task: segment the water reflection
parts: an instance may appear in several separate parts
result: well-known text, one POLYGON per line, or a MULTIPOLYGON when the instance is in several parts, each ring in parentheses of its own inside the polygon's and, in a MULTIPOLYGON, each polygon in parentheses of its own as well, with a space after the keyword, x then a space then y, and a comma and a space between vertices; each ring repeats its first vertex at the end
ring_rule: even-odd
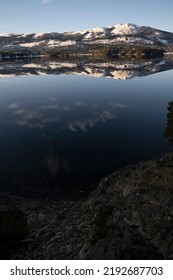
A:
POLYGON ((104 61, 106 62, 101 61, 83 60, 85 59, 80 60, 60 61, 56 60, 52 61, 44 59, 26 60, 0 62, 0 78, 21 75, 48 75, 53 74, 57 75, 62 74, 69 74, 90 76, 97 77, 106 77, 116 79, 120 79, 124 80, 129 79, 136 77, 147 76, 159 72, 173 69, 173 60, 170 56, 170 58, 160 59, 156 59, 148 60, 150 59, 139 60, 135 60, 127 61, 129 60, 121 61, 122 60, 104 61))
MULTIPOLYGON (((2 62, 1 74, 7 83, 0 83, 0 190, 7 191, 24 195, 45 193, 50 192, 59 196, 63 193, 67 196, 72 193, 87 192, 97 185, 101 177, 122 167, 127 164, 158 156, 171 150, 166 141, 162 136, 162 132, 165 126, 165 110, 168 102, 172 97, 172 76, 165 73, 148 77, 126 81, 120 81, 108 79, 95 79, 88 77, 69 75, 48 75, 41 78, 40 74, 60 74, 65 73, 70 74, 81 74, 123 79, 147 75, 173 68, 173 61, 164 61, 154 60, 150 61, 123 62, 119 61, 107 62, 70 62, 66 63, 55 61, 41 61, 2 62), (22 75, 35 74, 38 76, 25 77, 22 75), (12 79, 7 75, 21 75, 12 79)), ((168 127, 170 128, 172 120, 168 115, 168 127)), ((165 136, 169 136, 170 129, 165 129, 165 136)))
POLYGON ((49 98, 47 99, 43 99, 37 103, 31 104, 28 102, 27 104, 17 103, 9 103, 4 106, 0 105, 1 109, 6 112, 0 122, 14 125, 23 126, 29 128, 38 128, 42 129, 51 124, 57 123, 62 130, 69 130, 73 132, 81 131, 85 132, 97 125, 97 124, 102 123, 119 118, 118 112, 116 111, 127 109, 135 105, 130 104, 116 103, 112 102, 104 106, 104 108, 102 104, 87 104, 79 100, 77 100, 69 104, 61 103, 57 100, 53 98, 49 98), (84 114, 84 107, 86 112, 84 114))

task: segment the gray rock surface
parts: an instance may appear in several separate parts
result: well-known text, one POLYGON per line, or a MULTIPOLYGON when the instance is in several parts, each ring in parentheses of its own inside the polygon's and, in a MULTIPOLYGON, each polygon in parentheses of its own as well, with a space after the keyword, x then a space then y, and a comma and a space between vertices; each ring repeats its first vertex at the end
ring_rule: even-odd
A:
POLYGON ((99 185, 90 195, 86 200, 70 201, 33 200, 29 199, 16 197, 6 194, 0 194, 0 210, 4 209, 17 208, 22 210, 26 215, 28 223, 28 235, 21 243, 19 250, 12 253, 11 258, 14 259, 173 259, 173 158, 173 154, 169 154, 159 159, 145 162, 141 162, 136 165, 130 165, 102 179, 99 185))

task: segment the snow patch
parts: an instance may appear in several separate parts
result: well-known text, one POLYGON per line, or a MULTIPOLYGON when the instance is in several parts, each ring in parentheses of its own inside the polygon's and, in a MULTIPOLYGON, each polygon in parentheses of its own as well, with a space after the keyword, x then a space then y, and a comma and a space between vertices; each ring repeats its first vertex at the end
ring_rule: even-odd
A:
POLYGON ((20 34, 19 37, 24 38, 25 38, 29 35, 27 34, 20 34))
POLYGON ((37 71, 37 74, 41 76, 45 76, 48 75, 48 74, 42 71, 37 71))
POLYGON ((169 43, 168 42, 167 40, 162 39, 158 37, 157 36, 157 40, 162 43, 165 44, 169 43))
POLYGON ((121 34, 127 35, 130 34, 136 34, 140 31, 141 27, 133 24, 119 24, 114 26, 110 26, 108 27, 113 28, 113 31, 112 29, 111 34, 116 34, 114 35, 121 34))
POLYGON ((15 34, 4 33, 0 33, 0 37, 11 37, 9 36, 13 35, 15 34))
POLYGON ((98 33, 104 36, 106 36, 107 32, 107 28, 105 27, 102 27, 98 28, 94 28, 93 31, 94 33, 98 33))
POLYGON ((40 45, 42 42, 33 42, 29 43, 25 43, 19 44, 20 46, 25 47, 32 47, 40 45))
POLYGON ((160 66, 165 64, 167 62, 165 61, 160 61, 162 62, 158 62, 155 66, 160 66))
POLYGON ((117 36, 116 38, 110 39, 97 39, 93 41, 92 40, 90 41, 85 40, 85 43, 89 45, 98 44, 112 44, 120 42, 124 42, 133 43, 137 42, 138 43, 153 44, 153 42, 152 41, 148 39, 147 41, 147 39, 139 38, 132 37, 128 38, 124 36, 117 36))
POLYGON ((86 33, 86 30, 82 31, 78 31, 70 32, 65 32, 64 35, 79 35, 77 34, 82 35, 86 33))
POLYGON ((44 33, 34 33, 36 34, 32 37, 36 39, 44 35, 44 33))
POLYGON ((35 63, 28 63, 23 65, 22 67, 25 68, 31 68, 36 69, 40 68, 41 69, 45 69, 50 70, 48 69, 53 69, 57 70, 55 69, 68 68, 73 68, 77 67, 77 64, 75 63, 61 62, 63 63, 57 62, 48 62, 43 64, 35 63))
POLYGON ((86 33, 87 33, 84 37, 85 39, 96 38, 105 37, 108 33, 108 28, 104 27, 99 27, 101 28, 97 28, 90 30, 86 30, 85 34, 86 33))
POLYGON ((67 46, 76 44, 76 41, 69 40, 65 41, 51 40, 49 40, 48 45, 48 47, 63 46, 67 46))
POLYGON ((119 70, 117 71, 110 71, 110 73, 112 76, 111 78, 122 80, 132 79, 130 78, 134 77, 134 72, 132 71, 127 71, 121 70, 123 71, 119 70))
POLYGON ((42 69, 46 68, 45 69, 47 68, 45 67, 41 64, 31 63, 27 63, 29 64, 25 64, 21 67, 26 68, 44 68, 42 69))
POLYGON ((63 63, 56 62, 58 63, 54 62, 49 62, 48 65, 48 67, 52 68, 51 69, 66 68, 72 68, 77 67, 77 64, 75 63, 61 62, 63 63))

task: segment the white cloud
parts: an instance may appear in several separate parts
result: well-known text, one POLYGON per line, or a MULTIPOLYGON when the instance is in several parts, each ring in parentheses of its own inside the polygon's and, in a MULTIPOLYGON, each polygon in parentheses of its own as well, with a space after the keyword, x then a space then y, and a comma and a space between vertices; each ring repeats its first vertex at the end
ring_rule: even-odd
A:
POLYGON ((17 103, 11 103, 6 106, 8 109, 19 109, 20 105, 17 103))
POLYGON ((131 107, 131 105, 129 104, 113 103, 110 103, 110 107, 113 108, 118 108, 123 109, 131 107))
POLYGON ((115 120, 119 116, 109 111, 105 110, 104 110, 100 112, 95 112, 88 118, 86 118, 82 120, 75 120, 71 122, 68 123, 67 128, 73 132, 81 131, 86 132, 90 129, 94 127, 96 124, 101 123, 106 123, 104 122, 111 120, 115 120))
POLYGON ((43 4, 47 4, 52 2, 54 0, 41 0, 40 2, 43 4))

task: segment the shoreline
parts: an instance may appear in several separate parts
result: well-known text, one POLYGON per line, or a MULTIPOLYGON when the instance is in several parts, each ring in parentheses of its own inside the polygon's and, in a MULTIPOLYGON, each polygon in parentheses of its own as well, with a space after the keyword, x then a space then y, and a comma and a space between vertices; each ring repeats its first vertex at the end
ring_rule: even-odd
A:
POLYGON ((26 218, 28 226, 27 235, 21 240, 17 249, 11 253, 11 259, 135 259, 173 259, 173 208, 172 204, 173 196, 173 153, 169 153, 159 159, 146 161, 133 165, 129 165, 103 178, 96 189, 92 191, 88 198, 75 201, 59 201, 23 198, 0 193, 0 210, 4 211, 8 209, 20 209, 24 214, 26 218))

